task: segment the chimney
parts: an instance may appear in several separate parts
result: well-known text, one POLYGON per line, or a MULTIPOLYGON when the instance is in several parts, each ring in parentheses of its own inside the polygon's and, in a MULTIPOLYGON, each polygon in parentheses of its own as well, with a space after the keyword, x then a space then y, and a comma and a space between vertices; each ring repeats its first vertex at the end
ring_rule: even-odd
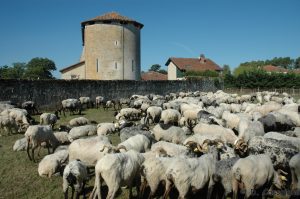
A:
POLYGON ((206 61, 205 55, 204 54, 200 54, 200 58, 199 59, 201 63, 205 63, 206 61))

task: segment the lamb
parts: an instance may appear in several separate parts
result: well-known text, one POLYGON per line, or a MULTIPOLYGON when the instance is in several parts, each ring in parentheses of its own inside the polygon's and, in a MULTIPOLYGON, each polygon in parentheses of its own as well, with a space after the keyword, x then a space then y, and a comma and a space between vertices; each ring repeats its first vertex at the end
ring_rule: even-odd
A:
MULTIPOLYGON (((239 159, 234 165, 232 169, 232 174, 233 182, 232 180, 233 194, 233 198, 237 198, 239 190, 240 184, 244 185, 245 191, 245 197, 248 198, 250 197, 254 190, 261 188, 266 185, 272 184, 281 190, 284 186, 284 182, 287 179, 279 173, 275 172, 273 167, 272 162, 269 156, 264 154, 259 155, 251 155, 245 158, 239 159)), ((265 187, 268 188, 270 187, 265 187)))
POLYGON ((2 129, 9 135, 13 133, 18 131, 18 129, 19 129, 17 124, 16 121, 9 116, 4 116, 0 115, 0 129, 2 129))
POLYGON ((68 150, 60 150, 50 155, 46 155, 41 161, 38 166, 38 170, 39 176, 43 177, 47 177, 46 176, 49 178, 56 173, 60 172, 62 168, 62 166, 68 159, 68 150))
POLYGON ((69 125, 73 127, 76 126, 81 126, 86 125, 90 122, 89 121, 87 118, 83 117, 76 117, 78 118, 74 118, 69 121, 69 125))
POLYGON ((118 129, 118 123, 101 123, 97 125, 97 135, 106 135, 111 134, 117 131, 118 129))
POLYGON ((289 166, 291 171, 292 181, 292 190, 298 190, 299 192, 300 188, 300 153, 299 153, 295 155, 294 155, 289 162, 289 166))
POLYGON ((155 138, 156 141, 162 141, 160 140, 171 142, 176 144, 180 144, 183 143, 187 136, 186 135, 186 134, 182 128, 174 126, 161 124, 157 124, 151 131, 151 134, 153 134, 155 138))
POLYGON ((96 135, 97 131, 97 127, 94 125, 86 125, 82 126, 74 127, 70 130, 69 135, 69 139, 72 143, 75 139, 77 139, 81 137, 87 136, 96 135))
POLYGON ((84 187, 86 183, 89 179, 87 167, 79 160, 73 160, 67 165, 66 166, 63 173, 63 190, 65 198, 68 198, 68 187, 70 186, 72 189, 72 197, 73 199, 74 189, 76 193, 76 198, 79 198, 79 194, 82 192, 83 192, 83 196, 85 199, 84 187))
POLYGON ((111 144, 110 140, 107 137, 103 136, 97 136, 95 137, 80 139, 76 140, 70 144, 68 151, 69 151, 69 162, 73 160, 79 159, 87 166, 95 166, 98 160, 102 158, 105 154, 113 152, 113 148, 105 147, 106 146, 110 146, 111 144))
POLYGON ((151 106, 147 109, 146 116, 146 122, 148 125, 150 120, 154 123, 155 121, 155 123, 159 122, 161 116, 162 110, 162 108, 160 107, 155 106, 151 106))
POLYGON ((180 113, 176 110, 172 109, 166 109, 168 110, 163 110, 161 114, 161 119, 159 120, 165 124, 171 124, 178 125, 178 123, 181 117, 180 113))
MULTIPOLYGON (((38 147, 40 147, 43 142, 46 142, 47 144, 52 146, 54 152, 55 149, 59 146, 59 142, 54 135, 52 130, 50 126, 46 125, 31 125, 33 126, 29 126, 25 133, 25 137, 27 141, 27 152, 29 159, 34 161, 35 163, 34 154, 34 150, 38 147), (29 148, 31 144, 32 146, 31 150, 32 156, 32 158, 29 153, 29 148)), ((48 146, 48 153, 50 153, 49 148, 48 146)))
POLYGON ((167 197, 171 187, 171 185, 173 182, 179 193, 179 198, 186 198, 189 190, 192 188, 193 192, 203 189, 208 184, 207 198, 210 198, 212 191, 214 183, 213 178, 214 173, 215 175, 215 167, 217 160, 217 151, 213 151, 212 153, 206 154, 198 158, 185 158, 180 160, 176 159, 170 165, 167 169, 166 174, 166 190, 164 195, 165 199, 167 197))
POLYGON ((144 159, 143 155, 132 150, 125 153, 112 154, 108 154, 98 161, 95 167, 95 183, 93 191, 91 195, 95 197, 98 195, 98 198, 101 198, 102 186, 102 182, 104 181, 108 187, 108 193, 107 198, 114 198, 116 193, 121 186, 128 186, 129 190, 129 198, 132 198, 132 187, 134 182, 138 177, 139 172, 141 164, 143 163, 144 159))
POLYGON ((144 135, 140 134, 133 136, 123 142, 119 143, 117 147, 117 149, 121 152, 125 152, 130 150, 134 150, 141 153, 150 150, 151 144, 150 140, 144 135))
POLYGON ((44 113, 40 115, 40 124, 43 125, 51 125, 52 129, 57 121, 58 117, 56 114, 48 113, 44 113))

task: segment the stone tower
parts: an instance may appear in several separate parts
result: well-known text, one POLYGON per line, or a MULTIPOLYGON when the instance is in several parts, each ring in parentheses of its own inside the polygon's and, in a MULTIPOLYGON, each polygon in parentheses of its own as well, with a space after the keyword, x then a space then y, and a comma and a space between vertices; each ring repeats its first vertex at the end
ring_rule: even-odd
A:
POLYGON ((141 69, 140 62, 140 31, 144 25, 140 23, 114 12, 112 12, 94 18, 81 23, 82 30, 83 52, 80 61, 84 63, 85 79, 114 80, 140 80, 140 75, 141 69))

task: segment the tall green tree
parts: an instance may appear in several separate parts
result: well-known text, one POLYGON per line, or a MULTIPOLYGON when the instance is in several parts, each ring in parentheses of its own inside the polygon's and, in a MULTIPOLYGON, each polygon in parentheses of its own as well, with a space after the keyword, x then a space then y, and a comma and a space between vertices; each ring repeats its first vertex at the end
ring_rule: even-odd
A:
POLYGON ((223 73, 224 75, 229 74, 231 74, 230 66, 226 64, 224 64, 223 67, 223 73))
POLYGON ((51 60, 47 58, 38 58, 38 57, 30 60, 27 65, 27 69, 25 75, 26 78, 35 79, 54 79, 54 78, 51 72, 52 71, 56 70, 56 68, 55 63, 51 60))
POLYGON ((158 72, 160 70, 161 66, 162 65, 156 64, 155 64, 151 66, 149 70, 149 71, 153 71, 158 72))
POLYGON ((5 66, 0 67, 0 78, 5 79, 22 79, 24 76, 26 68, 26 63, 21 63, 17 62, 19 63, 13 63, 12 66, 13 67, 5 66))

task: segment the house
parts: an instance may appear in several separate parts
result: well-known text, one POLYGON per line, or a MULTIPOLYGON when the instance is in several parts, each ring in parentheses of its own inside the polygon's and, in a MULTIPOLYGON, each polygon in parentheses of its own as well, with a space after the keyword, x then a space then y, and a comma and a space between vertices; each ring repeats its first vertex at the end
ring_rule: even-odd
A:
POLYGON ((286 73, 290 72, 289 70, 284 68, 272 65, 264 65, 266 66, 262 66, 262 70, 263 70, 269 73, 273 72, 282 73, 286 73))
POLYGON ((168 78, 167 74, 163 74, 155 71, 147 71, 149 72, 145 72, 141 74, 141 79, 144 80, 168 80, 168 78))
POLYGON ((165 65, 168 67, 168 80, 180 80, 185 78, 184 72, 188 71, 203 71, 210 70, 218 72, 222 72, 222 68, 213 61, 211 59, 207 58, 203 55, 202 55, 198 58, 177 58, 173 57, 169 58, 165 65))

